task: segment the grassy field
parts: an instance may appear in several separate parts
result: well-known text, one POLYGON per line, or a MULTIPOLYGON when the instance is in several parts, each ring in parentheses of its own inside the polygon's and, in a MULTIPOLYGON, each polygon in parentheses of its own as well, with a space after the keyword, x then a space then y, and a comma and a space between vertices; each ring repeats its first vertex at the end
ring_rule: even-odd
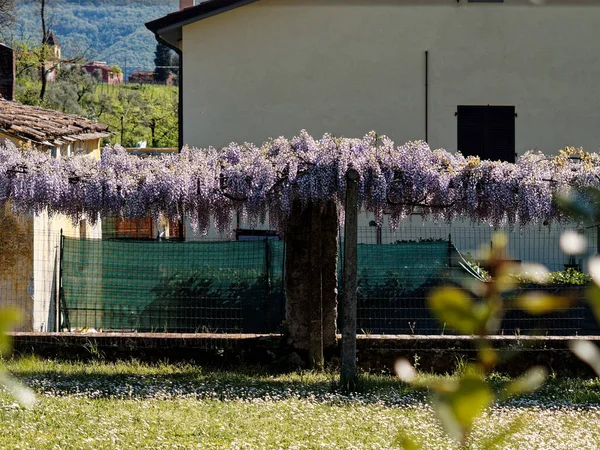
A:
MULTIPOLYGON (((458 448, 441 430, 423 392, 414 392, 392 377, 364 375, 360 393, 348 397, 335 390, 335 373, 318 374, 310 372, 273 375, 249 368, 234 372, 224 372, 183 365, 146 365, 135 362, 121 363, 65 363, 28 358, 5 363, 8 369, 37 393, 37 404, 31 409, 24 409, 5 393, 0 393, 0 448, 86 448, 95 449, 112 448, 344 448, 363 449, 398 448, 396 437, 400 431, 421 440, 429 450, 458 448)), ((486 441, 490 435, 511 427, 515 420, 520 420, 522 425, 503 448, 524 449, 600 449, 600 380, 562 380, 554 377, 538 392, 494 407, 481 418, 471 438, 469 448, 478 449, 488 448, 486 441)), ((502 378, 496 377, 491 381, 499 383, 502 378)))

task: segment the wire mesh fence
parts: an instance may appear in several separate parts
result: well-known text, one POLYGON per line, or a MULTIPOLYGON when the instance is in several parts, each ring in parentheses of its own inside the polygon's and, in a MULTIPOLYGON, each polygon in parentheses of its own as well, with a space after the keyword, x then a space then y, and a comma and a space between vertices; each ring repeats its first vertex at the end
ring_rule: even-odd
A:
MULTIPOLYGON (((484 282, 485 273, 477 258, 480 249, 491 246, 493 233, 500 231, 489 227, 456 225, 436 225, 406 224, 395 232, 377 226, 360 228, 358 239, 358 295, 357 324, 358 332, 376 334, 438 335, 452 333, 445 325, 436 322, 427 306, 427 296, 434 287, 446 284, 461 286, 466 280, 476 283, 484 282)), ((533 283, 521 283, 505 297, 504 317, 499 332, 505 335, 575 335, 598 334, 598 328, 591 310, 584 301, 584 286, 563 285, 558 283, 542 287, 533 283), (531 315, 517 308, 513 299, 517 295, 533 290, 556 294, 568 294, 581 300, 568 309, 550 314, 531 315)), ((538 227, 518 230, 502 230, 509 236, 508 257, 515 263, 541 263, 553 271, 564 271, 570 268, 580 271, 587 271, 587 262, 584 258, 574 259, 561 252, 559 245, 560 236, 568 227, 538 227)), ((577 230, 587 238, 589 255, 597 252, 597 228, 577 230)))
MULTIPOLYGON (((180 240, 82 239, 47 231, 34 233, 31 226, 23 225, 19 232, 0 231, 0 306, 14 306, 20 309, 24 319, 20 329, 24 331, 74 330, 213 333, 269 333, 281 331, 285 316, 285 243, 275 235, 263 232, 212 240, 184 241, 180 240)), ((386 227, 363 227, 359 229, 358 264, 358 332, 378 334, 449 334, 450 330, 432 318, 426 300, 431 288, 445 283, 460 284, 465 278, 480 282, 482 268, 477 265, 477 248, 490 245, 493 229, 479 226, 407 224, 394 233, 386 227)), ((507 309, 501 329, 502 334, 581 335, 599 333, 588 307, 582 302, 567 310, 544 316, 531 316, 517 309, 507 309)), ((558 241, 563 228, 540 227, 523 230, 508 230, 510 257, 516 262, 539 262, 556 271, 572 268, 587 272, 586 259, 573 259, 561 252, 558 241)), ((595 227, 579 231, 587 237, 589 254, 597 253, 598 231, 595 227)), ((571 295, 584 296, 581 288, 556 284, 544 288, 555 294, 569 288, 571 295)), ((341 288, 341 246, 338 267, 339 295, 343 295, 341 288)), ((539 289, 539 286, 521 284, 519 290, 539 289)), ((338 243, 343 243, 343 229, 338 243)))
POLYGON ((280 261, 283 257, 283 243, 274 240, 233 242, 207 242, 88 240, 64 238, 61 271, 62 285, 61 302, 63 322, 62 327, 68 329, 94 328, 126 331, 191 333, 198 332, 261 333, 275 328, 276 315, 270 309, 279 310, 282 299, 282 274, 271 261, 280 261))

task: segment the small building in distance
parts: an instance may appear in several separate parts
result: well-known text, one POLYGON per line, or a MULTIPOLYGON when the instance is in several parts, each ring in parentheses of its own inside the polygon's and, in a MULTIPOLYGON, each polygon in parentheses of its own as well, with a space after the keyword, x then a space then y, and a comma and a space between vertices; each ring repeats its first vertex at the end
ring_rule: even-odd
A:
POLYGON ((155 83, 154 82, 154 73, 151 71, 139 71, 135 70, 128 78, 129 83, 151 84, 155 83))
POLYGON ((154 71, 134 71, 128 78, 128 83, 151 84, 173 86, 177 86, 177 77, 174 73, 170 72, 166 80, 164 81, 156 81, 154 75, 154 71))
POLYGON ((61 47, 54 33, 51 32, 47 38, 46 43, 50 48, 51 51, 49 56, 49 60, 45 64, 46 79, 49 81, 56 81, 57 71, 60 67, 61 61, 61 47))
POLYGON ((114 65, 109 67, 106 62, 102 61, 93 61, 82 65, 82 69, 86 70, 88 73, 92 74, 97 71, 101 74, 100 81, 104 83, 111 84, 123 84, 123 73, 120 67, 114 65))

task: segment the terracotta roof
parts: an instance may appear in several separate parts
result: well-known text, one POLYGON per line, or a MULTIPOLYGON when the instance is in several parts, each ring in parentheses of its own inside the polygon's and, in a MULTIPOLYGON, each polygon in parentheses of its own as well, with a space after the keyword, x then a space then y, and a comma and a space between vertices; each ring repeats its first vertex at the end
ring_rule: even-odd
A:
POLYGON ((0 97, 0 132, 11 135, 21 139, 52 146, 71 141, 96 139, 109 136, 113 133, 108 131, 108 126, 82 117, 63 113, 58 111, 29 106, 5 100, 0 97))

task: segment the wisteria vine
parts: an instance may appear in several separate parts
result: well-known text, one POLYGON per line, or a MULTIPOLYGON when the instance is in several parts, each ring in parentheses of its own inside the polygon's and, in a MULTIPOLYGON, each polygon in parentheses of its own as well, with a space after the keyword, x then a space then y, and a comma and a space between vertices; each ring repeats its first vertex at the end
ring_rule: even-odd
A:
POLYGON ((260 145, 233 143, 222 149, 185 148, 179 153, 153 158, 142 158, 131 155, 118 145, 105 147, 100 161, 82 155, 56 159, 45 153, 19 149, 9 142, 0 146, 0 201, 9 201, 17 212, 63 214, 77 221, 84 217, 93 222, 96 218, 111 216, 123 217, 164 216, 175 219, 185 216, 194 228, 206 233, 213 216, 219 230, 230 227, 233 212, 238 211, 252 223, 264 221, 267 214, 271 223, 279 229, 283 228, 294 201, 319 205, 332 200, 343 206, 345 191, 345 174, 350 167, 360 172, 359 208, 374 213, 378 220, 389 213, 392 229, 415 210, 438 221, 450 221, 459 217, 468 218, 478 223, 522 225, 563 219, 554 199, 554 193, 572 186, 600 186, 600 156, 569 148, 552 158, 537 152, 528 152, 515 163, 485 161, 440 150, 431 150, 425 142, 410 142, 397 147, 388 137, 369 133, 361 139, 338 138, 327 134, 317 140, 304 131, 293 139, 279 138, 270 140, 260 145))

